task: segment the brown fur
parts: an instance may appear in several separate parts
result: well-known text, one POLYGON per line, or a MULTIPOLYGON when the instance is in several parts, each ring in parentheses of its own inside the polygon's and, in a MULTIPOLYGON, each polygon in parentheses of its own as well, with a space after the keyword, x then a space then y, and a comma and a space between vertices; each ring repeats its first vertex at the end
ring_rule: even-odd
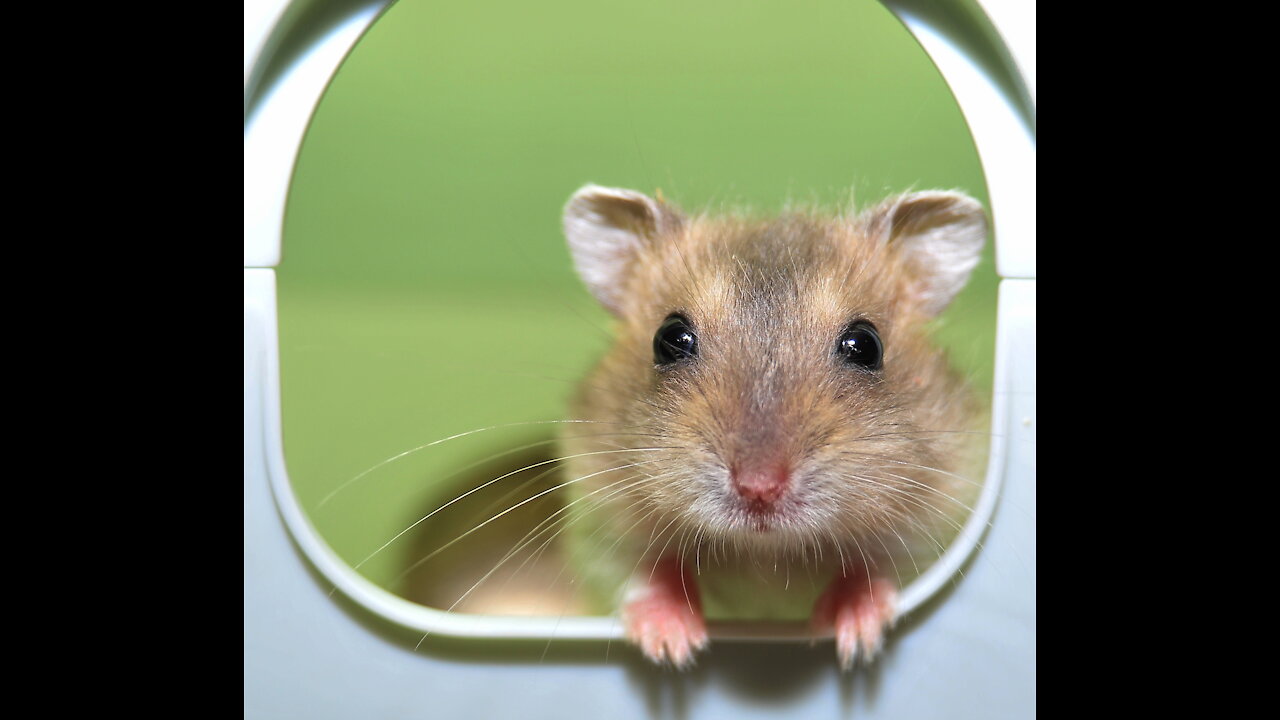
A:
POLYGON ((977 407, 968 389, 930 342, 925 329, 933 310, 920 293, 920 265, 882 237, 876 214, 859 218, 829 218, 797 213, 774 219, 683 217, 677 210, 657 202, 639 246, 620 270, 616 289, 617 341, 583 383, 571 405, 571 417, 602 422, 593 437, 565 438, 564 455, 599 453, 569 460, 569 478, 587 478, 573 486, 584 520, 576 531, 583 563, 610 553, 622 567, 641 571, 663 553, 731 567, 821 557, 825 564, 872 563, 953 523, 977 486, 957 479, 971 438, 958 432, 974 428, 977 407), (788 491, 765 521, 747 512, 728 479, 733 465, 783 463, 792 473, 788 491), (885 348, 883 371, 874 375, 841 365, 834 353, 839 333, 854 320, 866 320, 877 328, 885 348), (671 313, 682 313, 696 333, 700 350, 695 362, 672 368, 655 368, 652 345, 656 329, 671 313), (643 464, 622 470, 605 471, 632 461, 643 464))

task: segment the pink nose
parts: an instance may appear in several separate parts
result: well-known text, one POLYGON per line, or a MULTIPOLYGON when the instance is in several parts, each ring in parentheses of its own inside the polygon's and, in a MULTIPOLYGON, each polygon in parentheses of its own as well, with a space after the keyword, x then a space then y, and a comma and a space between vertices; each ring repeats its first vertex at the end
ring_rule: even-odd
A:
POLYGON ((789 473, 784 466, 763 467, 752 467, 735 469, 731 473, 733 485, 741 496, 748 501, 769 504, 776 502, 785 493, 789 480, 789 473))

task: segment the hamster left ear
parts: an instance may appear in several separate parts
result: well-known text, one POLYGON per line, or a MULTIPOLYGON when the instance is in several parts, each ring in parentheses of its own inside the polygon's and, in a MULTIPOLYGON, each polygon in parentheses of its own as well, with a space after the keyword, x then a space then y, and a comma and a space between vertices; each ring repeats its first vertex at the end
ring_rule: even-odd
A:
POLYGON ((566 204, 563 214, 563 227, 576 269, 589 290, 608 311, 616 315, 621 312, 623 290, 632 262, 644 244, 679 229, 683 220, 678 211, 662 202, 635 191, 588 184, 577 191, 566 204))
POLYGON ((891 198, 862 216, 864 231, 872 238, 890 245, 906 263, 909 274, 909 293, 915 297, 926 314, 934 317, 945 309, 964 286, 977 263, 988 232, 986 213, 977 201, 961 193, 946 191, 926 191, 906 194, 891 198))

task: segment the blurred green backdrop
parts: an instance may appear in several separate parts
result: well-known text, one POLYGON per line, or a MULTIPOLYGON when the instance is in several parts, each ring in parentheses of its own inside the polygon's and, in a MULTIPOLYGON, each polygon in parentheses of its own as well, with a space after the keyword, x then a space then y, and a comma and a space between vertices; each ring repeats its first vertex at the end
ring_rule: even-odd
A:
MULTIPOLYGON (((642 4, 578 0, 440 2, 401 0, 357 44, 319 106, 300 154, 287 212, 279 287, 285 451, 291 479, 318 529, 336 551, 378 584, 411 596, 403 571, 442 541, 425 524, 396 537, 459 489, 447 475, 499 452, 551 438, 553 425, 531 425, 479 433, 397 457, 430 441, 479 427, 562 418, 569 390, 608 342, 608 321, 574 277, 559 226, 561 208, 572 192, 586 182, 656 191, 688 209, 745 206, 772 212, 794 202, 865 206, 906 189, 959 188, 988 204, 979 162, 961 114, 929 59, 894 17, 872 0, 651 0, 642 4)), ((940 323, 939 336, 981 387, 990 388, 995 278, 989 248, 973 282, 940 323)))

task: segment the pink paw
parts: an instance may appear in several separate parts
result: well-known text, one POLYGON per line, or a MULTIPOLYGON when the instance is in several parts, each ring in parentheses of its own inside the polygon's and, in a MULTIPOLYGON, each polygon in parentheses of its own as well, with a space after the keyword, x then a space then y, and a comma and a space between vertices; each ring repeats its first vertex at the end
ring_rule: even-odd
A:
POLYGON ((638 645, 646 657, 657 663, 670 662, 680 669, 692 665, 694 653, 706 646, 708 638, 696 586, 677 561, 665 560, 660 563, 647 584, 633 594, 623 606, 622 617, 627 637, 638 645))
POLYGON ((896 588, 891 582, 880 578, 870 579, 860 573, 846 577, 836 577, 816 602, 811 625, 816 632, 834 628, 839 661, 842 671, 851 669, 856 659, 861 658, 864 663, 870 662, 883 645, 884 633, 895 620, 896 588))

